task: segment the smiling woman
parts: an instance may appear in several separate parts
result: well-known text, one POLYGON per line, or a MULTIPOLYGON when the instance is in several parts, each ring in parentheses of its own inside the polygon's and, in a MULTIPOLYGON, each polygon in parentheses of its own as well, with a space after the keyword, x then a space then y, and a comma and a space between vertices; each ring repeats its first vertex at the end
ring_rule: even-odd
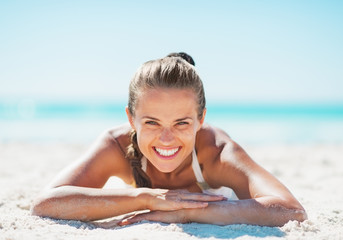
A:
POLYGON ((203 115, 200 120, 198 118, 196 97, 192 90, 183 90, 173 89, 155 88, 146 90, 140 94, 140 100, 137 105, 134 115, 131 114, 129 109, 126 111, 133 130, 137 132, 137 140, 139 149, 146 158, 153 164, 155 168, 162 172, 172 172, 186 159, 191 157, 191 153, 194 147, 196 134, 199 130, 203 122, 205 115, 205 111, 203 111, 203 115))
POLYGON ((126 110, 129 123, 114 128, 102 134, 89 151, 76 162, 61 172, 36 200, 32 207, 32 213, 36 215, 64 219, 91 220, 101 219, 120 215, 140 210, 150 210, 149 212, 122 219, 118 224, 123 225, 145 220, 168 222, 197 222, 223 225, 241 223, 274 226, 282 225, 291 220, 306 220, 306 213, 301 205, 283 184, 251 159, 240 146, 236 143, 222 130, 204 123, 206 113, 204 87, 193 66, 182 58, 174 55, 147 62, 137 71, 130 84, 128 106, 126 110), (133 188, 111 189, 102 188, 111 176, 118 177, 133 188), (230 194, 224 196, 225 191, 219 191, 219 195, 207 194, 213 190, 219 190, 223 188, 230 189, 230 194))

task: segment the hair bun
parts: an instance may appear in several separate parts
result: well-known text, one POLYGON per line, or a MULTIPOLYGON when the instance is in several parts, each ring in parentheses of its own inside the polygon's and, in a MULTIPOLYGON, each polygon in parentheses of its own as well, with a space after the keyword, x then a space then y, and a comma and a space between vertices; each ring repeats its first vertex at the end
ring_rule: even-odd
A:
POLYGON ((188 54, 184 52, 173 52, 175 53, 171 53, 166 56, 169 57, 180 57, 186 61, 190 64, 194 66, 195 66, 195 63, 192 57, 188 54))

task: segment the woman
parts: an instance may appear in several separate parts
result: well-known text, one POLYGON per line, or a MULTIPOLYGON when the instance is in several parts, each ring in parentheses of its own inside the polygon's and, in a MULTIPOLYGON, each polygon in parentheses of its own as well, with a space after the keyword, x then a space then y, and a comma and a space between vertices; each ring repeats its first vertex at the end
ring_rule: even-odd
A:
POLYGON ((93 147, 78 161, 60 173, 50 186, 41 194, 32 207, 32 214, 62 219, 94 220, 112 217, 140 210, 151 210, 120 221, 121 225, 129 224, 144 220, 167 222, 196 222, 222 225, 239 223, 274 226, 280 226, 291 220, 302 221, 306 219, 305 210, 284 185, 250 158, 241 147, 230 138, 224 131, 204 123, 206 113, 204 89, 202 83, 193 66, 180 57, 169 56, 162 59, 146 62, 136 73, 130 84, 128 106, 126 110, 129 123, 107 131, 98 139, 93 147), (104 185, 111 176, 116 176, 136 188, 114 189, 102 189, 104 185), (226 190, 226 196, 210 194, 226 190))

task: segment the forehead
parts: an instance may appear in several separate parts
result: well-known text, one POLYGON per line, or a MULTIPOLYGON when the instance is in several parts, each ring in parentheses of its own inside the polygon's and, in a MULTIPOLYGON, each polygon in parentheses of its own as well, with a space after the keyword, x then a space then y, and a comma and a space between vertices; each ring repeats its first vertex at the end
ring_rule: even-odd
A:
MULTIPOLYGON (((152 89, 146 89, 142 90, 138 96, 136 108, 136 115, 165 115, 191 115, 197 113, 197 99, 195 93, 190 89, 181 89, 159 88, 152 89)), ((183 117, 185 116, 178 116, 183 117)))

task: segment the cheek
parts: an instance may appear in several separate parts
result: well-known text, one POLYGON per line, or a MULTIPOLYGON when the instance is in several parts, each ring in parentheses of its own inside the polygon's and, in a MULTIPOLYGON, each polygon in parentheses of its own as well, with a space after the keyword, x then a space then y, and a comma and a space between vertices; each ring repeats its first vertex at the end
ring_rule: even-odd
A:
POLYGON ((175 135, 177 135, 177 136, 181 141, 186 142, 193 142, 195 141, 196 133, 196 129, 190 128, 189 129, 180 131, 177 131, 175 135))
POLYGON ((137 131, 137 138, 138 146, 140 147, 141 151, 149 145, 154 139, 157 135, 156 131, 153 131, 144 129, 140 129, 140 131, 137 131))

